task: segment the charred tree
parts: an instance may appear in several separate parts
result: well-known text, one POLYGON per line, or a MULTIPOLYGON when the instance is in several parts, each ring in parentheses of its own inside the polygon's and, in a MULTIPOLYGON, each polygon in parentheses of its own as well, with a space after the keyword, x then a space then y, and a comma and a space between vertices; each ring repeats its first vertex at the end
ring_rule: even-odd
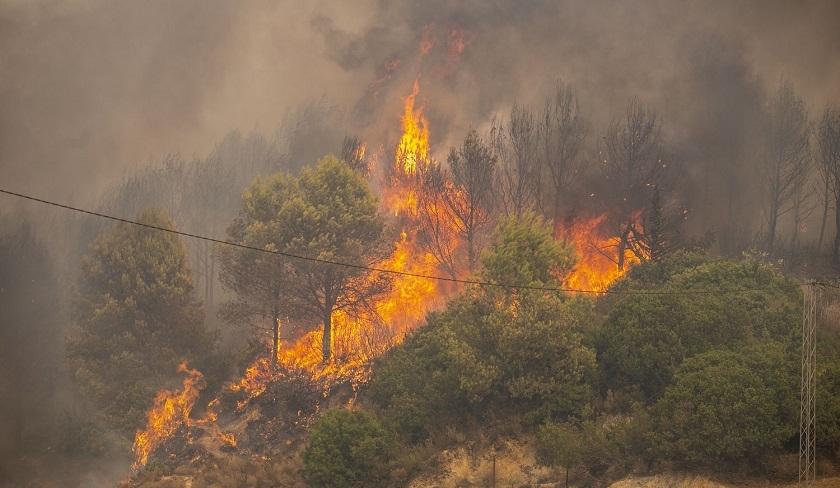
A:
POLYGON ((638 216, 651 200, 651 189, 658 187, 667 166, 663 163, 663 148, 660 123, 657 114, 634 98, 629 105, 623 117, 612 122, 604 138, 604 156, 602 170, 602 177, 611 184, 611 193, 608 197, 611 201, 618 224, 617 265, 619 269, 623 269, 627 251, 633 249, 638 216))
POLYGON ((534 208, 540 196, 539 185, 539 177, 537 173, 537 127, 533 113, 523 106, 514 105, 511 111, 507 126, 495 121, 491 130, 490 141, 495 153, 500 163, 497 180, 500 191, 499 195, 503 210, 508 215, 520 216, 534 208))
POLYGON ((810 130, 806 108, 803 100, 797 96, 789 83, 783 81, 769 105, 764 135, 761 171, 766 187, 765 213, 767 228, 765 246, 768 253, 772 255, 776 252, 776 238, 779 219, 790 211, 795 210, 801 206, 801 189, 807 176, 808 166, 810 130))
MULTIPOLYGON (((821 175, 824 180, 825 187, 830 190, 835 210, 835 235, 832 245, 832 259, 835 264, 840 264, 840 209, 840 170, 840 108, 834 107, 826 107, 820 122, 817 134, 817 160, 821 175)), ((829 199, 827 191, 826 200, 823 212, 823 224, 820 235, 822 237, 828 212, 829 199)))
POLYGON ((579 154, 587 136, 587 125, 579 109, 577 95, 571 86, 558 84, 555 94, 546 99, 538 130, 541 153, 539 170, 546 173, 549 189, 544 206, 550 210, 555 228, 562 217, 562 207, 564 194, 572 185, 580 175, 582 164, 579 154))
POLYGON ((491 221, 491 213, 493 206, 493 183, 496 164, 496 160, 490 149, 474 130, 470 130, 460 148, 451 150, 448 157, 452 186, 451 190, 445 193, 445 200, 454 218, 453 223, 467 246, 467 269, 474 271, 478 256, 479 239, 487 226, 491 221))

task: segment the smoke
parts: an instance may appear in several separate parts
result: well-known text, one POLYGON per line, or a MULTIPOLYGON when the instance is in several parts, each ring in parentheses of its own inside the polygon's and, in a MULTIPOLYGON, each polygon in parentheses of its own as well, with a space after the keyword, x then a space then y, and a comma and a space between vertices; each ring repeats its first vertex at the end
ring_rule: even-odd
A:
POLYGON ((434 142, 443 151, 471 126, 479 125, 514 102, 537 103, 558 78, 575 85, 596 128, 603 126, 634 96, 660 110, 667 131, 685 138, 714 118, 702 112, 708 107, 722 107, 761 78, 772 83, 785 75, 815 109, 840 97, 840 31, 836 28, 840 5, 830 1, 791 2, 550 1, 510 2, 380 1, 352 2, 234 2, 189 0, 182 2, 7 0, 0 4, 0 107, 0 178, 6 185, 28 191, 80 200, 141 164, 164 154, 204 155, 231 129, 274 131, 287 113, 307 101, 323 97, 355 111, 346 131, 379 134, 399 116, 394 106, 420 74, 434 142), (426 56, 419 51, 423 40, 433 43, 426 56), (712 87, 702 82, 717 77, 712 87))

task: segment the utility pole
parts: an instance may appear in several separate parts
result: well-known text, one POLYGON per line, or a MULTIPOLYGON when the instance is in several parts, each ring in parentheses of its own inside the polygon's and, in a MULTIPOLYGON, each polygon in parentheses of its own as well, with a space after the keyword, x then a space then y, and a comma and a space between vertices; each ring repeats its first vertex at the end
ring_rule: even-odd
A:
POLYGON ((800 422, 799 463, 799 473, 798 480, 800 486, 809 486, 815 479, 816 451, 816 415, 815 411, 816 403, 816 328, 819 317, 820 308, 819 303, 822 293, 822 289, 815 280, 809 280, 803 287, 803 316, 801 361, 800 422))

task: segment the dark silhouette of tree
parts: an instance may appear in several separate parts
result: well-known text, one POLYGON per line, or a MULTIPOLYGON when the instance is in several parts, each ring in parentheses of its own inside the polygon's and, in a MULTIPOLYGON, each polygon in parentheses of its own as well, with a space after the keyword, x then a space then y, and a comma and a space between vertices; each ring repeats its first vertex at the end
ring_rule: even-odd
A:
POLYGON ((577 95, 570 85, 558 84, 555 94, 546 100, 538 128, 541 153, 538 174, 547 173, 548 191, 546 192, 547 201, 545 205, 549 208, 556 227, 561 218, 564 193, 570 188, 581 174, 582 161, 579 156, 587 135, 587 125, 579 109, 577 95))
POLYGON ((819 242, 822 242, 829 204, 833 202, 835 211, 835 236, 832 246, 832 258, 835 264, 840 263, 840 210, 840 160, 840 109, 832 107, 826 107, 820 122, 817 134, 817 161, 821 176, 823 178, 826 191, 819 242))
POLYGON ((608 197, 613 208, 614 217, 618 224, 619 241, 617 247, 617 267, 623 269, 627 250, 632 248, 632 241, 637 231, 635 222, 637 214, 649 203, 652 189, 660 183, 666 166, 663 162, 663 146, 661 138, 661 127, 657 114, 635 99, 630 102, 623 117, 614 121, 608 129, 604 138, 604 157, 601 176, 610 184, 611 193, 608 197))
POLYGON ((765 247, 771 255, 775 252, 777 228, 780 217, 791 211, 801 211, 804 182, 808 175, 810 126, 804 101, 796 95, 791 85, 787 82, 782 82, 769 104, 763 142, 763 151, 760 172, 766 188, 765 213, 767 228, 765 247))

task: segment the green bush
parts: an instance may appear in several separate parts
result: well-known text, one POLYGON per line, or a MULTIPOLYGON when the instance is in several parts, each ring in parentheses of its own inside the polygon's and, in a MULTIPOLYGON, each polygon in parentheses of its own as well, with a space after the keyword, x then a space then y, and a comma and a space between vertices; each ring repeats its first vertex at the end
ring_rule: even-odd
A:
MULTIPOLYGON (((582 344, 582 333, 591 307, 553 292, 483 287, 468 290, 450 302, 445 311, 430 315, 425 326, 408 338, 404 345, 393 350, 375 366, 370 391, 371 397, 397 431, 413 440, 418 440, 436 428, 461 422, 470 416, 477 418, 514 416, 522 418, 530 425, 537 425, 544 420, 580 416, 592 401, 592 383, 596 370, 594 352, 582 344)), ((506 222, 500 228, 500 234, 484 259, 483 279, 494 281, 513 275, 524 284, 554 286, 568 265, 569 251, 555 243, 549 230, 536 218, 528 217, 522 221, 506 222)))
POLYGON ((337 488, 348 487, 375 486, 385 479, 387 461, 386 456, 389 450, 389 437, 375 416, 365 411, 350 411, 342 409, 335 409, 328 412, 313 425, 303 457, 302 475, 309 485, 315 487, 332 487, 337 488))
POLYGON ((781 450, 785 442, 792 438, 797 428, 797 386, 796 355, 778 344, 764 343, 737 351, 720 350, 710 351, 687 360, 676 373, 674 384, 668 387, 654 409, 655 436, 661 456, 687 467, 713 467, 719 469, 747 467, 747 463, 756 463, 781 450))
POLYGON ((671 382, 674 372, 685 359, 712 349, 725 348, 734 349, 765 340, 772 340, 792 343, 797 336, 801 312, 801 296, 796 284, 770 267, 752 260, 736 261, 720 260, 701 262, 692 255, 678 255, 671 259, 685 259, 684 267, 674 263, 652 265, 660 267, 649 273, 657 278, 646 277, 641 271, 634 274, 645 277, 641 282, 630 280, 622 285, 622 289, 646 288, 646 279, 656 281, 663 268, 674 272, 658 290, 674 293, 666 294, 628 295, 616 301, 598 335, 597 346, 603 388, 617 391, 639 389, 647 402, 653 403, 671 382), (712 290, 716 293, 698 293, 691 290, 712 290), (726 289, 740 290, 732 293, 718 293, 726 289))

